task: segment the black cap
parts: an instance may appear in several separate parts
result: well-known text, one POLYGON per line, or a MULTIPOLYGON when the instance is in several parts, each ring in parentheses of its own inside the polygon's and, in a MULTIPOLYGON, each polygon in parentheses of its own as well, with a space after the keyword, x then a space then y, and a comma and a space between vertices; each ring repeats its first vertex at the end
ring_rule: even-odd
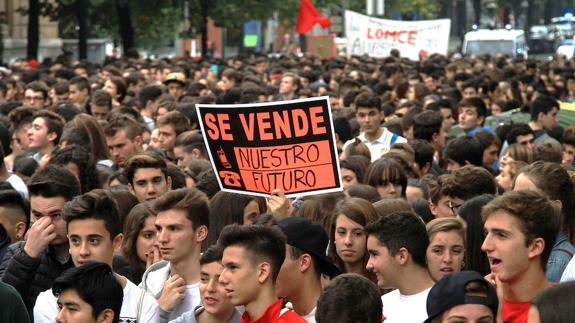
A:
POLYGON ((449 274, 440 279, 432 288, 429 293, 427 299, 427 307, 428 319, 423 323, 429 323, 435 318, 451 308, 458 305, 471 304, 475 304, 484 305, 490 308, 494 316, 497 317, 498 304, 498 300, 495 288, 482 277, 479 273, 472 271, 464 271, 449 274), (474 295, 466 295, 466 286, 472 282, 477 282, 486 287, 487 297, 474 295))
POLYGON ((336 276, 340 273, 338 269, 330 260, 326 255, 329 239, 325 231, 321 225, 314 223, 307 219, 302 217, 288 217, 278 222, 278 225, 287 237, 287 244, 297 248, 313 256, 318 264, 320 272, 327 275, 332 278, 336 276))

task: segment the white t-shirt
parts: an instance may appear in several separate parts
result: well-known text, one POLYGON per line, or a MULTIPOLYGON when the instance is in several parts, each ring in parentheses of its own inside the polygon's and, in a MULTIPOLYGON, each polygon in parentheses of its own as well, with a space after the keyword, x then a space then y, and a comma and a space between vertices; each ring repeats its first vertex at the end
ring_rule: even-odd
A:
POLYGON ((169 317, 169 321, 173 320, 179 317, 183 314, 189 311, 193 311, 198 305, 201 305, 201 301, 199 289, 199 282, 194 284, 186 286, 186 291, 184 299, 171 311, 169 317))
MULTIPOLYGON (((55 319, 58 314, 57 298, 53 294, 51 289, 39 294, 33 310, 35 323, 55 322, 55 319)), ((124 296, 120 314, 120 323, 136 323, 137 315, 138 303, 140 299, 142 290, 129 280, 127 282, 123 290, 124 296)), ((157 301, 151 296, 144 292, 139 322, 145 323, 150 322, 159 322, 159 307, 157 301)))
POLYGON ((570 281, 575 280, 575 257, 573 257, 569 262, 564 271, 560 280, 560 283, 562 283, 570 281))
POLYGON ((317 307, 315 307, 311 312, 304 316, 301 316, 309 323, 316 323, 315 316, 315 312, 316 314, 317 307))
POLYGON ((386 318, 385 323, 423 323, 428 317, 426 307, 427 296, 431 288, 429 288, 417 294, 407 296, 400 294, 399 290, 395 290, 382 296, 383 309, 383 313, 386 318))

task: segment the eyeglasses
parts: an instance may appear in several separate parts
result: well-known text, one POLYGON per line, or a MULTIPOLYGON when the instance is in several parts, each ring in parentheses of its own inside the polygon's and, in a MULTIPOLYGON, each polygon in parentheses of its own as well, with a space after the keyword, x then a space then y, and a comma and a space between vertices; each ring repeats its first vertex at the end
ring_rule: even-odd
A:
POLYGON ((455 204, 451 201, 449 201, 448 204, 449 209, 451 210, 454 215, 457 215, 458 213, 459 208, 463 205, 461 204, 455 204))
POLYGON ((27 96, 26 95, 25 100, 30 101, 39 101, 44 100, 44 97, 42 96, 27 96))

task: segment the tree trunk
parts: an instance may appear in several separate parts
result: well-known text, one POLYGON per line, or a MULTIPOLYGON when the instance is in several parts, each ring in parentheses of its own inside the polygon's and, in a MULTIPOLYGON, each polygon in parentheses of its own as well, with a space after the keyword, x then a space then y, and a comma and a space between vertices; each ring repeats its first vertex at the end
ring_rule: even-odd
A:
POLYGON ((208 50, 207 46, 208 36, 207 26, 208 22, 209 6, 209 1, 211 0, 201 0, 201 24, 200 28, 201 36, 201 54, 202 58, 206 59, 207 57, 208 50))
POLYGON ((81 60, 87 58, 87 11, 89 3, 89 0, 76 0, 77 8, 77 16, 79 29, 78 30, 78 58, 81 60))
POLYGON ((135 48, 134 31, 131 18, 131 13, 130 6, 128 0, 115 0, 118 17, 119 27, 119 32, 122 43, 123 50, 124 56, 130 50, 135 48))
POLYGON ((28 28, 27 39, 27 59, 38 59, 39 37, 39 25, 40 5, 39 0, 29 0, 28 28))

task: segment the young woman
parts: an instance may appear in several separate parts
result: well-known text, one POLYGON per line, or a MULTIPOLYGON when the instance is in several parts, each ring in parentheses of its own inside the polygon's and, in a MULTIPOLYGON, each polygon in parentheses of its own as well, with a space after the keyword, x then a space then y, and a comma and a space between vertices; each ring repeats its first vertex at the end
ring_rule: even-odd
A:
POLYGON ((405 198, 407 185, 407 176, 405 171, 399 163, 395 159, 384 157, 382 157, 371 164, 367 170, 365 177, 365 183, 374 187, 377 189, 382 199, 391 198, 405 198))
POLYGON ((258 216, 266 211, 265 201, 261 198, 239 194, 220 191, 210 199, 210 229, 202 247, 205 249, 212 245, 215 245, 222 229, 226 226, 232 224, 251 224, 258 216))
POLYGON ((364 227, 370 222, 375 221, 378 217, 377 213, 371 203, 363 199, 350 197, 343 200, 337 205, 333 214, 329 233, 330 237, 330 242, 328 250, 329 256, 342 273, 356 273, 373 280, 373 275, 366 271, 366 266, 369 256, 366 250, 367 246, 367 236, 364 231, 364 227))
POLYGON ((428 269, 434 281, 438 281, 444 276, 451 273, 461 271, 465 252, 465 222, 458 218, 438 218, 429 222, 426 226, 427 231, 430 242, 426 252, 426 257, 428 269))
POLYGON ((146 267, 152 264, 155 260, 159 260, 159 249, 154 248, 156 237, 155 216, 149 203, 140 203, 133 208, 125 219, 123 232, 125 234, 122 247, 122 251, 130 266, 132 273, 133 282, 139 285, 146 267))

